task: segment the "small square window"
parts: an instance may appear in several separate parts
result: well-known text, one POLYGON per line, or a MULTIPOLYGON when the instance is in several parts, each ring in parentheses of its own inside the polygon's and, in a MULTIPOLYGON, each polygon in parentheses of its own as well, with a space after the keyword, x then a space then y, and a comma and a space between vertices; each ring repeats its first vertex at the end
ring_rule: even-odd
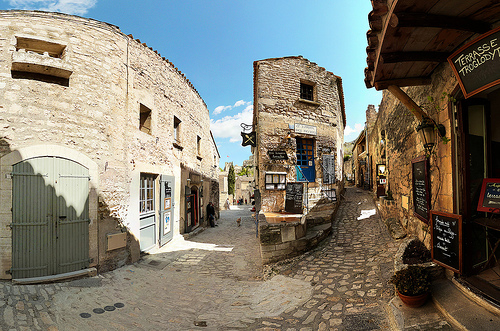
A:
POLYGON ((310 84, 300 82, 300 98, 305 100, 314 101, 314 86, 310 84))
POLYGON ((140 131, 144 132, 151 135, 152 134, 151 129, 151 110, 145 106, 141 104, 140 105, 140 120, 139 127, 140 131))

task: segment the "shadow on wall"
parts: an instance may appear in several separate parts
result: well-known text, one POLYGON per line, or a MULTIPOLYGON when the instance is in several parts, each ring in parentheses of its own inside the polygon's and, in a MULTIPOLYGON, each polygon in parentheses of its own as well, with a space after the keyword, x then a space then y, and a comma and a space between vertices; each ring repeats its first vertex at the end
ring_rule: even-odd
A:
MULTIPOLYGON (((100 272, 108 271, 139 260, 139 241, 131 234, 126 235, 126 243, 112 250, 108 250, 108 235, 120 233, 128 231, 119 218, 112 216, 109 206, 100 198, 96 196, 96 187, 89 187, 89 171, 84 166, 68 159, 46 156, 42 156, 24 160, 13 165, 12 172, 12 229, 10 234, 12 239, 12 278, 21 278, 45 276, 80 270, 95 265, 100 272), (91 207, 98 218, 91 222, 91 207)), ((9 144, 4 138, 0 138, 0 158, 12 152, 9 144)), ((2 265, 9 265, 8 261, 3 261, 2 265)))

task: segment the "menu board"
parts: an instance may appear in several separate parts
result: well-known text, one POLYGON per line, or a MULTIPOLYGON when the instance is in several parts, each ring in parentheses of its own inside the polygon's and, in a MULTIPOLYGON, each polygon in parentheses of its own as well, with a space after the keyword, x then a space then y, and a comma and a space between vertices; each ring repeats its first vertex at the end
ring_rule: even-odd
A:
POLYGON ((297 214, 301 214, 303 209, 303 183, 287 183, 286 186, 285 209, 286 212, 297 214))
POLYGON ((413 160, 412 163, 412 171, 413 177, 412 181, 413 185, 413 197, 414 215, 422 221, 428 224, 429 220, 430 200, 430 190, 428 178, 428 162, 427 157, 423 156, 413 160))
POLYGON ((500 178, 486 178, 483 180, 480 197, 478 204, 477 210, 480 211, 496 213, 500 213, 500 178))
POLYGON ((500 49, 500 27, 499 27, 480 36, 464 46, 451 55, 448 60, 461 87, 463 94, 468 98, 494 85, 500 84, 500 61, 498 61, 498 53, 500 49))
POLYGON ((458 273, 462 273, 462 219, 461 215, 449 214, 435 211, 431 211, 431 255, 433 261, 441 265, 458 273))

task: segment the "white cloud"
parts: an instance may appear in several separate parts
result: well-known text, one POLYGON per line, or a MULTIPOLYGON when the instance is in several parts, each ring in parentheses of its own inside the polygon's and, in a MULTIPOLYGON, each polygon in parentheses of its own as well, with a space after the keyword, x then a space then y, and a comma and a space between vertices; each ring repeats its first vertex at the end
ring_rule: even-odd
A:
POLYGON ((236 114, 232 116, 226 116, 221 119, 215 120, 211 119, 210 124, 211 130, 215 138, 221 138, 225 139, 229 138, 231 142, 241 142, 241 132, 243 131, 240 125, 242 123, 251 125, 253 120, 253 105, 249 104, 241 113, 236 114))
POLYGON ((360 123, 356 123, 354 126, 354 128, 351 128, 348 124, 345 128, 344 132, 344 136, 356 136, 364 129, 364 125, 360 123))
POLYGON ((93 7, 97 2, 97 0, 8 0, 9 5, 17 9, 32 10, 37 10, 57 12, 62 12, 67 14, 78 15, 83 15, 87 13, 89 9, 93 7))
POLYGON ((213 115, 217 115, 227 110, 231 110, 231 109, 246 105, 251 105, 251 102, 246 102, 243 100, 239 100, 232 106, 219 106, 215 108, 212 114, 213 115))

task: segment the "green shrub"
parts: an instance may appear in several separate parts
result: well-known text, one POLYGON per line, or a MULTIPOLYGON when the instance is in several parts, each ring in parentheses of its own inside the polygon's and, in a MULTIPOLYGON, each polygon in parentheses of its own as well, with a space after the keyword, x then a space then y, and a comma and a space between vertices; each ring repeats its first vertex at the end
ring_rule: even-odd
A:
POLYGON ((425 293, 429 291, 431 283, 430 276, 428 272, 425 268, 418 266, 410 266, 406 269, 403 269, 397 272, 392 276, 390 281, 394 284, 396 288, 401 294, 409 296, 417 295, 425 293))

